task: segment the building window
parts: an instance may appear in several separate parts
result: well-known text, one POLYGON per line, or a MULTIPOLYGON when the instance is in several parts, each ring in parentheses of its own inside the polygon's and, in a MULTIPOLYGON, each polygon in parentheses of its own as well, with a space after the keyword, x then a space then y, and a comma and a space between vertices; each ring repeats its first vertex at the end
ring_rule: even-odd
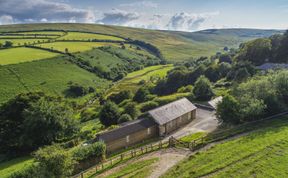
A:
POLYGON ((147 130, 147 134, 150 135, 151 133, 151 129, 149 127, 147 130))
POLYGON ((130 139, 130 138, 129 134, 127 137, 126 135, 126 142, 129 143, 130 139))

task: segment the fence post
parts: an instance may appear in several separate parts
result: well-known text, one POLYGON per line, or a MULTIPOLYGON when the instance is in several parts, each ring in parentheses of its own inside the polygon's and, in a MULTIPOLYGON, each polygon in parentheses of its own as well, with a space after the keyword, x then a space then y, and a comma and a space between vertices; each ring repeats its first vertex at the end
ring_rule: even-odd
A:
POLYGON ((96 165, 95 169, 95 173, 97 173, 98 169, 97 171, 98 166, 96 165))
POLYGON ((83 173, 81 173, 81 178, 84 178, 83 173))
POLYGON ((161 150, 162 146, 162 141, 160 141, 159 143, 159 147, 161 150))
POLYGON ((151 149, 151 151, 153 151, 153 147, 151 143, 150 145, 151 149))
POLYGON ((104 168, 104 166, 102 162, 102 171, 104 168))
POLYGON ((141 151, 143 155, 143 147, 141 147, 141 151))
POLYGON ((121 161, 123 161, 123 157, 124 157, 122 153, 121 155, 121 161))

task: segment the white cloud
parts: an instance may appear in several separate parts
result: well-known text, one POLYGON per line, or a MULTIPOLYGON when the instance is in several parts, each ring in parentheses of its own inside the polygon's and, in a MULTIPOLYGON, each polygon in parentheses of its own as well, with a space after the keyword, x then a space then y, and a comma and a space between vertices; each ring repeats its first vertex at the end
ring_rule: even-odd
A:
POLYGON ((150 1, 141 1, 139 2, 130 3, 124 4, 120 4, 121 7, 144 7, 153 8, 157 8, 158 6, 158 4, 150 1))
POLYGON ((186 31, 191 31, 198 30, 201 25, 208 19, 214 16, 219 14, 219 12, 208 13, 196 14, 191 14, 183 12, 175 14, 171 17, 167 25, 167 27, 169 30, 186 31))
POLYGON ((0 0, 0 14, 6 14, 14 18, 18 22, 41 22, 42 19, 46 19, 48 21, 58 21, 67 22, 71 20, 71 19, 75 19, 75 22, 94 22, 95 18, 94 13, 88 10, 84 9, 75 8, 66 3, 62 3, 45 0, 0 0))
POLYGON ((96 22, 100 23, 112 25, 128 25, 126 24, 134 20, 139 19, 140 15, 138 13, 134 12, 128 12, 123 10, 115 9, 110 10, 112 11, 106 12, 104 13, 102 18, 96 22))
POLYGON ((0 24, 2 25, 9 24, 13 24, 14 22, 14 20, 12 16, 8 15, 4 15, 0 16, 0 24))

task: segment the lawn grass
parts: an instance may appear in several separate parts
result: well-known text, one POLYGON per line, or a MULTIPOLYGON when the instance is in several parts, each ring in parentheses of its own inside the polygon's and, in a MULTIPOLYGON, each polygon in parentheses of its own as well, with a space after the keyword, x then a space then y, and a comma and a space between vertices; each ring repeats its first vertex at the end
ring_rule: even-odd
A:
POLYGON ((17 39, 0 39, 0 43, 4 44, 6 40, 7 41, 11 41, 15 47, 18 46, 23 46, 25 44, 31 45, 34 44, 39 43, 39 41, 42 42, 46 42, 50 39, 40 39, 36 38, 30 39, 19 39, 15 38, 17 39))
POLYGON ((0 163, 0 177, 2 178, 6 178, 11 177, 9 176, 15 172, 19 171, 33 164, 34 162, 33 158, 30 156, 27 156, 23 157, 17 158, 4 162, 0 163))
POLYGON ((59 31, 28 31, 26 32, 22 32, 8 33, 10 34, 14 34, 21 35, 19 34, 28 35, 35 35, 33 36, 38 35, 36 36, 41 35, 49 35, 58 36, 62 36, 66 33, 65 32, 59 31))
POLYGON ((191 142, 195 140, 199 139, 207 135, 205 132, 199 132, 195 133, 185 136, 179 139, 182 141, 185 142, 191 142))
POLYGON ((107 93, 108 95, 114 92, 119 92, 125 90, 130 90, 133 92, 134 92, 139 88, 142 86, 138 83, 143 80, 144 80, 148 81, 152 76, 156 76, 162 78, 166 76, 168 71, 171 71, 169 70, 173 69, 173 65, 159 65, 157 66, 153 66, 145 68, 141 70, 130 73, 123 79, 114 85, 107 93))
POLYGON ((288 166, 288 142, 287 138, 288 130, 288 117, 283 118, 266 123, 265 127, 249 134, 249 135, 238 138, 215 146, 208 150, 190 157, 174 167, 161 177, 167 178, 172 177, 189 177, 189 178, 206 176, 210 175, 212 177, 264 177, 287 177, 288 173, 287 164, 288 166))
POLYGON ((121 177, 126 178, 135 178, 133 177, 141 178, 145 178, 149 176, 151 174, 152 170, 152 165, 158 162, 159 160, 159 158, 155 158, 151 159, 134 162, 132 163, 134 164, 130 164, 126 166, 125 166, 118 171, 112 174, 105 177, 106 178, 117 178, 121 177))
POLYGON ((20 48, 16 48, 6 49, 0 50, 0 65, 16 64, 26 62, 44 59, 46 58, 50 58, 60 55, 57 53, 49 52, 44 50, 21 47, 20 48))
POLYGON ((60 96, 65 96, 64 92, 68 87, 69 82, 77 83, 85 87, 92 87, 99 91, 106 89, 111 82, 100 78, 94 74, 87 71, 81 68, 65 59, 66 57, 63 56, 45 60, 34 61, 15 65, 0 66, 0 104, 6 101, 12 97, 20 93, 31 91, 43 91, 52 94, 60 96))
POLYGON ((103 46, 119 46, 119 44, 115 43, 96 42, 55 42, 51 43, 47 43, 35 45, 44 48, 57 50, 63 52, 65 52, 66 47, 68 50, 68 52, 73 53, 87 51, 93 49, 91 48, 95 48, 103 46))
POLYGON ((101 40, 107 40, 120 41, 124 41, 124 39, 108 35, 97 34, 89 33, 72 32, 68 32, 68 34, 58 39, 61 40, 90 40, 94 39, 101 40))

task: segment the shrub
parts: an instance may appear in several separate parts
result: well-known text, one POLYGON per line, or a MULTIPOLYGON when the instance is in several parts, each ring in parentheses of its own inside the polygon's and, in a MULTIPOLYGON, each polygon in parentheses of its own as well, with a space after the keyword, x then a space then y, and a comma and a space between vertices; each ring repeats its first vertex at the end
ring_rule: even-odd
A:
POLYGON ((84 146, 81 146, 74 150, 72 154, 74 159, 78 161, 81 161, 96 157, 97 158, 100 160, 105 159, 106 147, 106 145, 102 142, 95 142, 95 143, 84 146))
POLYGON ((195 86, 193 90, 193 94, 195 95, 196 99, 201 100, 210 100, 213 95, 214 95, 210 81, 204 76, 200 76, 195 83, 195 86))
POLYGON ((125 91, 122 91, 118 93, 114 93, 109 96, 108 99, 112 101, 117 104, 118 104, 127 99, 131 99, 132 97, 132 92, 128 90, 123 90, 125 91))
POLYGON ((158 107, 160 105, 158 103, 153 101, 149 101, 149 102, 144 103, 142 107, 141 108, 141 112, 145 112, 153 109, 158 107))
POLYGON ((42 176, 40 172, 38 171, 40 171, 39 166, 33 165, 31 166, 30 166, 26 168, 22 169, 19 171, 12 173, 12 175, 10 175, 10 178, 33 178, 31 177, 36 178, 42 178, 42 176))
POLYGON ((184 86, 178 89, 177 92, 179 93, 183 93, 192 92, 193 88, 193 86, 191 85, 186 85, 188 86, 184 86))
POLYGON ((128 103, 124 108, 124 112, 125 114, 129 114, 132 118, 133 119, 134 119, 139 115, 139 111, 137 107, 136 108, 136 103, 132 102, 128 103))
POLYGON ((125 114, 121 115, 120 119, 119 117, 118 123, 122 123, 127 122, 133 120, 131 116, 128 114, 125 114))
POLYGON ((51 145, 53 146, 49 146, 42 148, 41 148, 36 152, 34 156, 36 160, 39 164, 40 172, 43 177, 58 177, 62 178, 70 176, 72 174, 75 162, 73 160, 71 155, 65 150, 61 147, 57 145, 51 145))
POLYGON ((148 96, 150 93, 148 89, 144 87, 140 87, 142 88, 138 89, 133 99, 135 101, 139 103, 146 101, 147 94, 148 96))
POLYGON ((117 124, 120 116, 120 112, 118 106, 114 103, 110 101, 107 101, 104 105, 99 114, 99 118, 102 124, 107 127, 113 125, 117 124))

